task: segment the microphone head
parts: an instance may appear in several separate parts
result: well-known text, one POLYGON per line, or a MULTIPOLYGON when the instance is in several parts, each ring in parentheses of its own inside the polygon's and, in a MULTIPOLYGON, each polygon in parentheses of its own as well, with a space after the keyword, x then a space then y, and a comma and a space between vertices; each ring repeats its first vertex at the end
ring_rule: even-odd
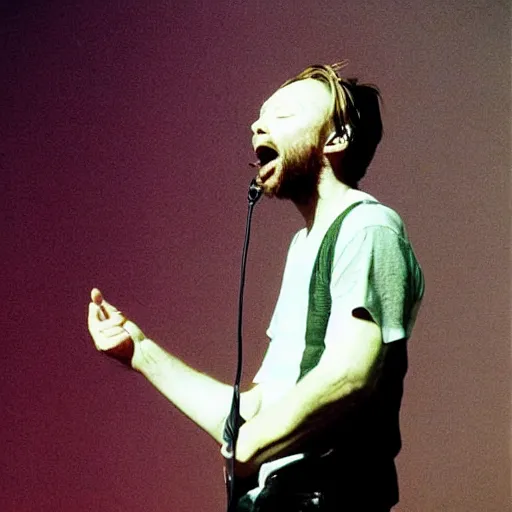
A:
POLYGON ((254 204, 258 201, 261 196, 263 191, 261 187, 256 184, 256 179, 254 178, 251 182, 249 187, 248 194, 248 201, 253 204, 254 204))

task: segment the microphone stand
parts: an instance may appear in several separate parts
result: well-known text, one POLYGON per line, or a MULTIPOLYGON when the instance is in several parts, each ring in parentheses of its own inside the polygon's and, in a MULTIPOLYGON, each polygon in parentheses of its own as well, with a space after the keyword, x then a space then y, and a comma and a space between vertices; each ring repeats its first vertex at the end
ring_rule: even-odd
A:
POLYGON ((236 374, 233 390, 233 394, 230 412, 228 416, 224 427, 223 438, 226 443, 226 450, 230 457, 226 458, 225 473, 225 479, 227 494, 227 512, 234 512, 236 507, 235 481, 234 472, 236 461, 236 445, 240 428, 245 421, 240 415, 240 385, 242 372, 243 354, 242 336, 243 314, 243 301, 245 281, 246 262, 250 237, 250 231, 252 214, 254 206, 262 194, 262 190, 253 179, 248 190, 248 210, 246 224, 245 237, 242 255, 239 297, 238 320, 237 336, 238 356, 236 374))

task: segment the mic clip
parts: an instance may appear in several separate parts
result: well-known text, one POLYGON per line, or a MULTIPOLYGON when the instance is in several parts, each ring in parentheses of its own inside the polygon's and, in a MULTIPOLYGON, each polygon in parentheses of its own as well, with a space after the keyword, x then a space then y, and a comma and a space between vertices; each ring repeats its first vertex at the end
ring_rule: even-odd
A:
POLYGON ((256 179, 254 178, 251 182, 249 187, 248 194, 248 199, 249 203, 254 204, 258 201, 261 196, 263 191, 261 187, 256 184, 256 179))

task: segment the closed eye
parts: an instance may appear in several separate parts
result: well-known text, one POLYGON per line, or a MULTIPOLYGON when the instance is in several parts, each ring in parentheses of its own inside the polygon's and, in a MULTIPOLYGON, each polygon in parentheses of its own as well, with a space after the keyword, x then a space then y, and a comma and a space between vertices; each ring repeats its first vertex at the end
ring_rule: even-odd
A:
POLYGON ((276 118, 288 118, 293 116, 294 114, 293 112, 284 110, 279 110, 274 113, 274 114, 276 118))
POLYGON ((261 109, 260 114, 261 118, 265 117, 276 118, 286 118, 291 117, 295 115, 295 110, 284 106, 281 107, 277 106, 275 107, 265 107, 261 109))

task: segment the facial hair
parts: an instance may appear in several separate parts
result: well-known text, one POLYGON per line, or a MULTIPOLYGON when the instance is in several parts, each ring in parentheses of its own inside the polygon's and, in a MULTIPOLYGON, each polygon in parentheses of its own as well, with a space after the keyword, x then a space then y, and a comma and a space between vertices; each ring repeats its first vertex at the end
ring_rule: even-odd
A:
POLYGON ((282 155, 280 176, 274 193, 275 197, 282 199, 288 199, 300 204, 306 204, 316 195, 321 171, 324 164, 324 155, 317 145, 309 144, 302 144, 289 149, 282 155))

